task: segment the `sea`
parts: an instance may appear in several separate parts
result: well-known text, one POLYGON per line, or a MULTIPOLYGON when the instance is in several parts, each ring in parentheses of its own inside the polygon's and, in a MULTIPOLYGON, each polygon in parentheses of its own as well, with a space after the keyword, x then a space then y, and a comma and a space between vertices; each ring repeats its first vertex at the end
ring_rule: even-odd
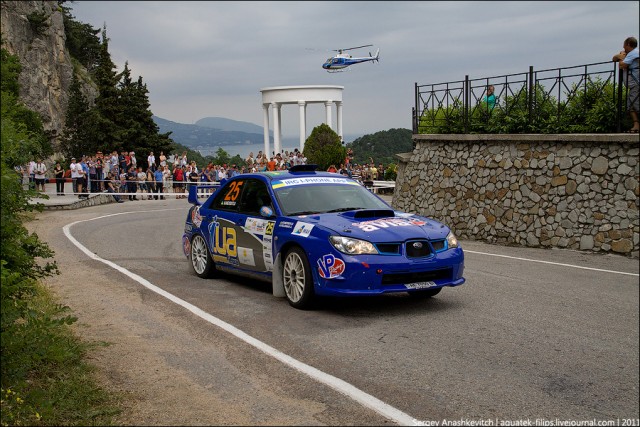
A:
MULTIPOLYGON (((239 144, 216 146, 212 148, 196 150, 203 156, 216 156, 217 149, 221 148, 232 157, 238 154, 241 158, 246 159, 251 151, 253 152, 255 157, 259 151, 264 151, 264 143, 249 144, 239 144)), ((281 150, 290 152, 299 147, 299 138, 283 137, 281 144, 281 150)), ((348 142, 354 140, 360 136, 345 135, 346 141, 348 142)), ((270 148, 273 152, 273 140, 270 143, 270 148)))
MULTIPOLYGON (((255 157, 259 151, 264 151, 264 143, 259 143, 255 144, 240 144, 216 146, 209 149, 202 149, 198 150, 202 156, 216 156, 219 148, 222 148, 231 157, 238 155, 245 160, 248 157, 249 153, 253 152, 255 157)), ((299 144, 288 143, 283 143, 281 149, 287 151, 292 151, 296 148, 299 148, 299 144)), ((273 152, 273 143, 271 143, 270 148, 273 152)))

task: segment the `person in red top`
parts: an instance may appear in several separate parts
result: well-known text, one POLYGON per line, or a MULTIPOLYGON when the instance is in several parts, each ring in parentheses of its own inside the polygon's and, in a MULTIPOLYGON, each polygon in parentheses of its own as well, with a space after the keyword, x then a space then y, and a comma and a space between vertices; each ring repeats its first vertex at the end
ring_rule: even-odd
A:
POLYGON ((272 157, 268 163, 267 164, 267 170, 270 171, 275 171, 276 169, 276 163, 275 158, 272 157))
MULTIPOLYGON (((178 161, 174 166, 173 177, 174 185, 173 187, 174 193, 184 193, 184 172, 178 161)), ((184 196, 176 196, 177 199, 185 197, 184 196)))
POLYGON ((336 169, 335 165, 332 164, 327 170, 327 172, 337 173, 337 169, 336 169))

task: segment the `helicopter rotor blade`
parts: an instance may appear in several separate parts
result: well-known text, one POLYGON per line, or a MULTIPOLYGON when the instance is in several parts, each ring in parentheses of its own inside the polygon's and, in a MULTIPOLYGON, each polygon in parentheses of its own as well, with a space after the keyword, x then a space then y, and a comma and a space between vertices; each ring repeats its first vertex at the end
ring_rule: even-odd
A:
POLYGON ((334 49, 334 51, 343 51, 357 49, 366 47, 370 47, 374 45, 371 44, 367 44, 369 45, 366 45, 355 47, 339 49, 334 49))

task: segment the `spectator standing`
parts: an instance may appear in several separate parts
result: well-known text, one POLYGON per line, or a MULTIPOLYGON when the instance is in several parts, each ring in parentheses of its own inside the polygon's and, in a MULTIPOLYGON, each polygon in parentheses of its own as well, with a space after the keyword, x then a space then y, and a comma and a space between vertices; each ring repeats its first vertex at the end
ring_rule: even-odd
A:
POLYGON ((127 165, 127 160, 126 156, 127 152, 126 151, 122 151, 118 158, 118 162, 121 175, 123 173, 127 174, 128 170, 127 165))
MULTIPOLYGON (((173 176, 174 193, 182 193, 183 179, 184 179, 183 170, 179 163, 179 162, 174 165, 173 176)), ((175 198, 179 199, 183 197, 179 195, 175 198)))
MULTIPOLYGON (((147 174, 143 171, 142 167, 138 167, 137 172, 137 179, 138 187, 141 193, 141 199, 144 200, 145 198, 144 192, 145 193, 147 188, 146 183, 146 176, 147 174)), ((151 198, 151 196, 147 196, 147 200, 151 198)))
POLYGON ((137 171, 137 159, 135 155, 135 152, 131 151, 129 154, 130 162, 130 163, 137 171))
POLYGON ((86 156, 83 155, 80 163, 83 173, 83 178, 82 176, 83 184, 82 182, 83 188, 83 198, 87 198, 90 196, 88 195, 89 189, 89 169, 86 156))
POLYGON ((165 199, 163 195, 163 168, 159 166, 154 173, 155 183, 155 200, 158 200, 160 194, 160 199, 163 200, 165 199))
POLYGON ((78 182, 79 174, 77 168, 80 165, 76 163, 76 160, 74 156, 71 160, 70 167, 72 183, 72 190, 74 194, 78 193, 78 182))
POLYGON ((89 156, 87 163, 89 169, 89 173, 90 191, 91 192, 93 193, 98 191, 97 184, 97 171, 95 161, 93 157, 94 156, 89 156))
POLYGON ((43 163, 42 159, 38 159, 34 168, 34 175, 35 187, 38 191, 41 187, 41 192, 45 192, 45 180, 46 176, 45 175, 47 171, 46 165, 43 163))
POLYGON ((128 197, 130 201, 137 200, 137 171, 131 166, 128 170, 126 177, 126 183, 127 193, 129 193, 128 197))
POLYGON ((167 159, 163 152, 164 151, 161 151, 159 157, 159 165, 164 171, 164 165, 165 167, 167 163, 167 159))
POLYGON ((147 199, 150 200, 153 198, 152 193, 155 193, 156 189, 155 177, 154 172, 151 166, 147 169, 146 174, 146 183, 148 196, 147 199))
POLYGON ((103 166, 104 158, 102 152, 99 150, 95 158, 96 177, 97 191, 101 192, 104 188, 103 179, 104 181, 103 166))
POLYGON ((156 168, 156 162, 155 157, 153 151, 151 151, 147 159, 148 163, 148 167, 150 168, 152 172, 154 172, 156 168))
POLYGON ((631 133, 640 133, 640 124, 638 114, 640 110, 640 72, 638 43, 636 37, 628 37, 623 43, 623 51, 613 56, 613 61, 619 63, 619 68, 624 71, 624 75, 623 80, 628 89, 627 94, 627 107, 633 121, 633 125, 631 129, 626 132, 631 133))
POLYGON ((27 164, 27 169, 29 177, 29 187, 30 189, 34 189, 36 188, 35 179, 35 169, 36 163, 33 159, 27 164))
POLYGON ((64 169, 61 165, 59 161, 55 164, 54 170, 54 174, 56 185, 56 192, 58 196, 60 196, 64 195, 64 191, 65 171, 64 169))
POLYGON ((164 166, 163 171, 163 190, 169 191, 173 186, 172 181, 172 174, 169 168, 168 164, 164 166))

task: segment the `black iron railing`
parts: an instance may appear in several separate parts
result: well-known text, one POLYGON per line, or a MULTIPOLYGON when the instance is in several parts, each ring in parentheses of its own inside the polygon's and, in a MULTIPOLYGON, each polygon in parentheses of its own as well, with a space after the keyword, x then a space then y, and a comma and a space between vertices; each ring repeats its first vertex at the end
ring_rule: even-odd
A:
POLYGON ((427 133, 598 133, 621 132, 624 120, 628 120, 627 107, 627 91, 623 83, 622 74, 615 62, 609 61, 570 67, 541 70, 536 70, 531 66, 528 72, 475 79, 465 76, 465 80, 423 85, 415 84, 415 103, 412 122, 414 134, 427 133), (494 86, 495 102, 486 101, 488 86, 494 86))

